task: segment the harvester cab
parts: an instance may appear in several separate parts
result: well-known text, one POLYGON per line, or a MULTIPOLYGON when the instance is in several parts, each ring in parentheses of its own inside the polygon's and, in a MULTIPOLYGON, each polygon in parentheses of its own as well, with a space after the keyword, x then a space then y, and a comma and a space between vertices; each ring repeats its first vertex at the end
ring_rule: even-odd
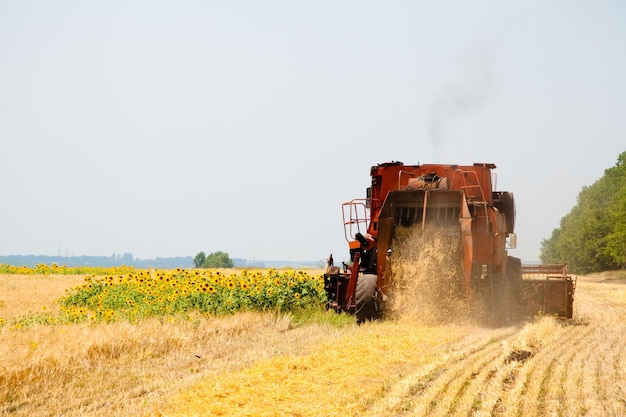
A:
MULTIPOLYGON (((517 312, 530 310, 523 305, 527 284, 523 283, 520 259, 509 256, 507 250, 515 247, 515 207, 513 193, 493 190, 495 164, 477 163, 468 166, 432 164, 422 165, 405 165, 399 161, 375 165, 370 170, 371 182, 364 199, 355 199, 342 204, 344 234, 349 246, 350 262, 341 268, 329 264, 324 277, 327 296, 327 307, 339 311, 355 312, 359 322, 377 317, 385 307, 385 301, 394 290, 393 258, 393 242, 398 231, 403 228, 439 228, 445 231, 447 238, 457 240, 460 248, 458 286, 461 295, 486 300, 492 316, 509 318, 517 312)), ((541 293, 547 293, 546 285, 534 285, 533 300, 539 299, 541 293)), ((567 311, 571 318, 571 308, 560 306, 558 312, 567 311)), ((571 304, 574 289, 568 287, 571 291, 570 297, 563 302, 571 304)), ((552 290, 555 285, 547 284, 552 290)))

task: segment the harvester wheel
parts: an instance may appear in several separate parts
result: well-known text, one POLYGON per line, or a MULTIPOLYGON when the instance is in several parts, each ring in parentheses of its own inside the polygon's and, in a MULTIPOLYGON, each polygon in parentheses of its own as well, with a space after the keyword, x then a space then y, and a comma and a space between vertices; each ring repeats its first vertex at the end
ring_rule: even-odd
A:
POLYGON ((377 299, 376 301, 377 293, 377 275, 371 274, 365 274, 357 278, 355 293, 356 307, 356 315, 357 323, 359 324, 365 321, 374 319, 378 317, 377 299))

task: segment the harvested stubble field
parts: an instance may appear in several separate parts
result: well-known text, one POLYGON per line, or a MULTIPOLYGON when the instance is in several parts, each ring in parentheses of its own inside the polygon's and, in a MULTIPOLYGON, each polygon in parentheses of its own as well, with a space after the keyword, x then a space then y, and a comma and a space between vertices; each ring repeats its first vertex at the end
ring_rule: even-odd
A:
MULTIPOLYGON (((290 315, 251 313, 168 322, 151 317, 136 324, 125 322, 60 325, 36 325, 21 329, 0 328, 0 415, 23 416, 231 416, 426 416, 579 416, 626 416, 626 281, 623 274, 601 274, 578 278, 574 320, 559 321, 546 317, 516 327, 486 328, 473 325, 425 325, 406 318, 356 325, 351 322, 340 326, 322 317, 314 323, 300 324, 290 315)), ((9 317, 37 309, 55 309, 54 301, 83 277, 0 275, 0 317, 9 317)))

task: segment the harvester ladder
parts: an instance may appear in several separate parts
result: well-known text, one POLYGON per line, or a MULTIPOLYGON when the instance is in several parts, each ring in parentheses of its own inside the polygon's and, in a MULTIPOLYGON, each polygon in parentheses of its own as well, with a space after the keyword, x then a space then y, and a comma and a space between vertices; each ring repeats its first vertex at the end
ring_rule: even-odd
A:
POLYGON ((464 192, 466 197, 468 201, 487 201, 485 196, 481 185, 476 172, 472 171, 466 171, 459 169, 457 169, 454 174, 452 182, 455 185, 458 180, 461 184, 458 188, 464 192))

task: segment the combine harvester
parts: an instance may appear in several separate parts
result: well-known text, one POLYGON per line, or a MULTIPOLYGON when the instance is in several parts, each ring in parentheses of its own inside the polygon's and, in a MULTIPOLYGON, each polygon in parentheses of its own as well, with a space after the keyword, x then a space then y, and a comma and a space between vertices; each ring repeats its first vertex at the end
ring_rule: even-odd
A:
POLYGON ((349 245, 350 263, 335 267, 331 254, 324 277, 328 308, 340 311, 355 312, 358 323, 379 317, 385 310, 387 301, 393 294, 394 237, 400 228, 408 227, 424 229, 434 227, 446 227, 448 239, 457 239, 462 253, 459 259, 458 293, 460 297, 480 300, 493 322, 505 323, 542 313, 565 318, 572 318, 575 282, 567 273, 566 265, 546 265, 522 266, 520 259, 508 255, 507 249, 514 249, 516 245, 515 224, 515 204, 512 192, 493 191, 495 164, 477 163, 469 166, 433 164, 417 165, 405 165, 400 162, 388 162, 371 167, 371 187, 367 188, 366 198, 350 200, 342 205, 344 232, 349 245))

